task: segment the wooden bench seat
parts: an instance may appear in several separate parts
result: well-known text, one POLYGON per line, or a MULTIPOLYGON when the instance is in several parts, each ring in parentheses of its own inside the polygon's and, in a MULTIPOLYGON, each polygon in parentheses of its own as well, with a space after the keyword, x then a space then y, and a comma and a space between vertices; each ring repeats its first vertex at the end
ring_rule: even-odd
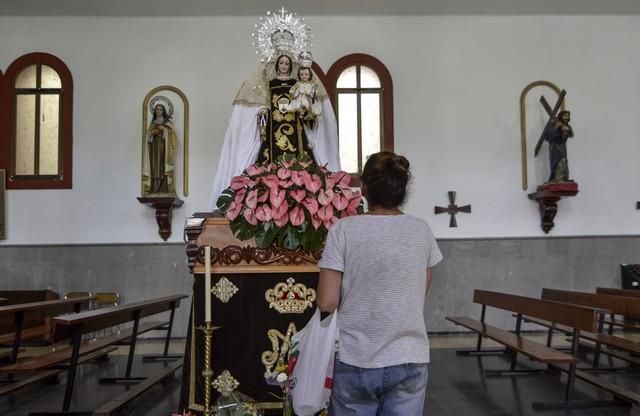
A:
MULTIPOLYGON (((596 294, 601 294, 617 296, 631 297, 640 298, 640 290, 634 289, 623 289, 611 288, 598 287, 596 290, 596 294)), ((615 326, 625 328, 625 329, 640 330, 640 321, 636 319, 632 319, 627 316, 622 319, 617 319, 613 317, 604 320, 604 323, 615 326)))
POLYGON ((596 294, 605 294, 617 296, 636 297, 640 297, 640 289, 624 289, 614 288, 596 287, 596 294))
MULTIPOLYGON (((49 368, 57 365, 67 363, 72 357, 73 348, 69 345, 46 354, 29 358, 8 366, 0 367, 0 373, 11 374, 17 373, 34 372, 49 368)), ((80 357, 97 351, 109 346, 131 338, 132 334, 132 327, 117 334, 99 338, 94 341, 85 342, 81 344, 78 353, 80 357)), ((141 323, 137 331, 138 335, 162 327, 167 322, 146 322, 141 323)))
MULTIPOLYGON (((566 371, 568 375, 564 400, 560 402, 536 402, 531 405, 537 409, 560 409, 581 408, 593 406, 602 406, 603 401, 581 402, 572 401, 575 380, 577 376, 578 346, 580 335, 583 331, 595 333, 598 326, 598 316, 609 311, 604 309, 570 304, 554 301, 483 290, 474 290, 473 302, 482 305, 480 320, 464 317, 446 317, 450 321, 474 331, 478 334, 478 350, 481 350, 481 341, 483 337, 489 338, 507 347, 512 353, 510 370, 497 373, 512 375, 541 371, 532 369, 517 370, 517 355, 521 353, 552 368, 566 371), (521 326, 525 315, 545 321, 556 322, 569 328, 572 336, 571 354, 557 351, 548 346, 521 337, 521 326), (486 324, 485 319, 487 306, 515 313, 516 317, 515 329, 512 333, 486 324)), ((598 385, 612 392, 616 398, 621 397, 620 392, 624 390, 615 385, 615 392, 609 389, 609 386, 602 383, 598 385)))
POLYGON ((4 342, 12 344, 12 352, 9 361, 11 363, 15 363, 18 357, 20 346, 22 341, 44 335, 48 341, 51 337, 51 333, 52 327, 50 323, 51 319, 58 315, 75 313, 87 308, 89 304, 89 297, 84 298, 66 299, 61 300, 59 299, 0 306, 0 333, 4 342))
MULTIPOLYGON (((595 343, 594 350, 600 344, 616 349, 619 351, 607 349, 600 351, 633 364, 640 364, 640 360, 632 356, 627 356, 619 353, 620 350, 633 354, 640 354, 640 342, 605 333, 581 331, 580 336, 581 338, 595 343)), ((525 315, 524 320, 538 325, 570 335, 572 334, 572 329, 568 326, 537 319, 525 315)), ((548 337, 548 344, 551 344, 551 334, 548 337)), ((598 365, 594 358, 594 368, 598 365)))
MULTIPOLYGON (((53 327, 49 324, 45 324, 40 326, 24 329, 21 334, 21 342, 39 338, 48 338, 50 335, 53 327)), ((14 342, 16 334, 15 332, 8 332, 10 333, 0 334, 0 344, 11 344, 14 342)))
MULTIPOLYGON (((30 376, 13 383, 0 388, 0 396, 6 395, 17 391, 23 388, 54 377, 64 371, 63 369, 54 369, 50 370, 40 371, 30 376)), ((80 364, 105 356, 118 349, 114 346, 110 346, 84 355, 79 361, 80 364)))
POLYGON ((536 342, 527 339, 522 336, 501 329, 471 318, 465 317, 446 317, 447 320, 476 332, 485 337, 491 339, 512 349, 518 352, 526 355, 537 361, 545 363, 574 363, 579 361, 578 358, 560 351, 554 350, 536 342))
MULTIPOLYGON (((131 377, 132 368, 137 338, 140 333, 163 327, 167 327, 167 343, 170 338, 175 312, 181 301, 187 295, 173 295, 142 301, 68 315, 60 316, 53 319, 55 341, 71 339, 70 354, 68 349, 51 353, 46 356, 18 363, 1 371, 8 372, 30 372, 38 368, 49 368, 54 365, 68 361, 67 380, 61 412, 57 412, 53 414, 68 414, 73 392, 77 367, 83 355, 107 346, 113 345, 124 340, 129 339, 129 352, 124 376, 118 379, 124 381, 136 381, 140 378, 131 377), (121 325, 127 323, 133 323, 133 327, 117 334, 88 343, 82 343, 82 335, 121 325), (168 322, 141 322, 143 318, 159 314, 170 311, 170 317, 168 322)), ((52 414, 40 412, 37 414, 52 414)))

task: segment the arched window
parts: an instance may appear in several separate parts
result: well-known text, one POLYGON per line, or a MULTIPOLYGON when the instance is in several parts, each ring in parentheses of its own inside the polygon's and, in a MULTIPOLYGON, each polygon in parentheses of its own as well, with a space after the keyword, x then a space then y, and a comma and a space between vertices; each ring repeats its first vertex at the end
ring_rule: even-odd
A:
POLYGON ((383 150, 393 151, 393 88, 390 74, 384 64, 374 57, 364 54, 352 54, 341 58, 333 64, 327 73, 327 81, 329 92, 333 98, 333 102, 338 121, 340 156, 342 169, 353 174, 354 178, 360 173, 367 158, 370 154, 383 150))
POLYGON ((54 56, 43 53, 32 53, 19 58, 11 64, 3 78, 2 110, 6 115, 4 127, 0 134, 0 147, 5 155, 0 161, 1 166, 7 169, 7 189, 16 189, 71 188, 72 182, 72 110, 73 84, 70 72, 64 63, 54 56))

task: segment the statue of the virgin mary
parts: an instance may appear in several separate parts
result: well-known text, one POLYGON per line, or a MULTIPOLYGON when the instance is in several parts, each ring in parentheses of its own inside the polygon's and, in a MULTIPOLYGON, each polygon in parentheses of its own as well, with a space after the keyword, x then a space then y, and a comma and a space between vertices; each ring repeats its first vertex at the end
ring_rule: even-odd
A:
POLYGON ((331 171, 340 171, 336 117, 326 90, 316 75, 312 73, 312 79, 317 85, 313 99, 319 114, 312 123, 304 122, 305 114, 296 106, 290 105, 293 100, 292 88, 298 81, 299 68, 310 68, 312 64, 309 27, 293 13, 289 13, 283 8, 277 13, 267 13, 258 26, 258 32, 253 34, 257 49, 263 58, 256 69, 243 83, 233 102, 233 109, 220 155, 209 203, 209 211, 215 210, 218 197, 229 185, 233 177, 239 175, 249 166, 256 163, 276 162, 287 156, 302 160, 310 159, 331 171))

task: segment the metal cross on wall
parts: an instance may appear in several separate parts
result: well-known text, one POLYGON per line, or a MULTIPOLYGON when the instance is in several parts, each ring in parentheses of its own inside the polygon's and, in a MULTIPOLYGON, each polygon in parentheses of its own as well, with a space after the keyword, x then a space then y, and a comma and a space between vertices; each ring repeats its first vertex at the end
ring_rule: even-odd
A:
POLYGON ((456 191, 448 191, 449 204, 446 208, 444 207, 435 206, 435 214, 447 213, 451 215, 449 225, 450 229, 451 228, 457 227, 457 223, 455 215, 460 212, 467 213, 471 213, 471 205, 469 204, 462 206, 455 205, 456 191))

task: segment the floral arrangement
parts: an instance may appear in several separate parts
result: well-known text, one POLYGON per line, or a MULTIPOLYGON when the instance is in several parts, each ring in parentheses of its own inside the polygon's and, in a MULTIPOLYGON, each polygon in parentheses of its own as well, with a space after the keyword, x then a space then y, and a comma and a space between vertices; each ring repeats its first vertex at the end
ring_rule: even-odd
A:
POLYGON ((290 376, 292 373, 297 360, 297 354, 295 357, 290 356, 287 363, 281 362, 276 366, 274 370, 265 374, 266 384, 279 386, 282 389, 283 397, 277 397, 283 401, 283 416, 294 416, 291 396, 291 392, 294 386, 295 381, 290 376))
POLYGON ((249 166, 240 176, 233 177, 230 187, 225 190, 218 200, 217 205, 230 221, 231 230, 240 241, 255 238, 257 248, 267 248, 273 244, 291 250, 301 248, 308 253, 317 253, 323 244, 328 230, 339 218, 363 213, 362 199, 358 191, 353 191, 350 186, 350 175, 344 171, 330 172, 324 167, 316 165, 312 160, 303 160, 291 159, 249 166))

